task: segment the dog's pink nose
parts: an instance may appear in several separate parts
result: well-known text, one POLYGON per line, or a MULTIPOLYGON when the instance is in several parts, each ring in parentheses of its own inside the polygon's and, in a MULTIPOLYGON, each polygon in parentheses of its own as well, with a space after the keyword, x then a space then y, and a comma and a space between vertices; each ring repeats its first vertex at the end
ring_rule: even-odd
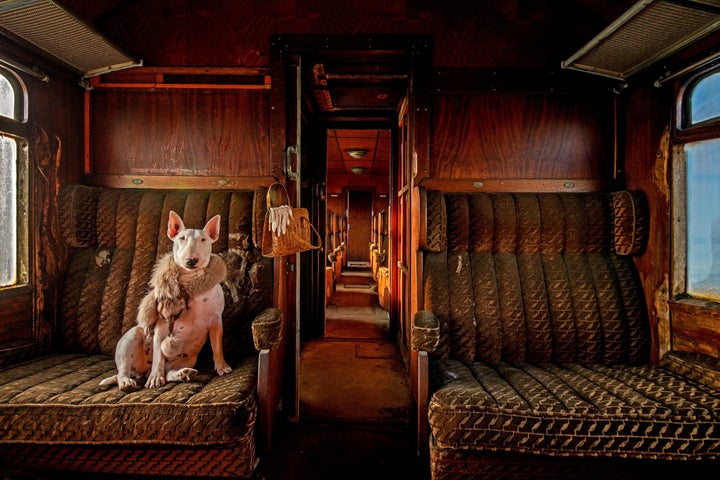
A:
POLYGON ((199 259, 197 258, 186 258, 185 261, 186 266, 190 268, 191 268, 195 267, 198 263, 199 259))

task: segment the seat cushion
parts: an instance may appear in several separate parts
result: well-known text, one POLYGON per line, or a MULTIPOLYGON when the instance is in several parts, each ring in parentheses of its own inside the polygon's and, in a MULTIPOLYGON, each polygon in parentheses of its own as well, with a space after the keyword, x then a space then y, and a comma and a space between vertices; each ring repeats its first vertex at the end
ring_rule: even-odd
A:
POLYGON ((116 373, 114 359, 105 355, 59 354, 44 357, 0 371, 0 444, 32 443, 66 445, 96 444, 113 445, 176 445, 197 446, 238 444, 248 437, 253 438, 256 407, 257 358, 252 357, 242 360, 230 374, 218 377, 213 371, 201 371, 195 381, 184 383, 170 383, 161 388, 124 392, 113 386, 100 386, 98 381, 116 373))
POLYGON ((614 456, 655 459, 714 459, 720 457, 720 397, 717 391, 659 366, 617 366, 566 364, 522 364, 514 366, 501 362, 494 364, 479 362, 466 364, 450 359, 431 361, 431 399, 429 407, 429 419, 435 443, 441 448, 528 453, 558 456, 614 456))

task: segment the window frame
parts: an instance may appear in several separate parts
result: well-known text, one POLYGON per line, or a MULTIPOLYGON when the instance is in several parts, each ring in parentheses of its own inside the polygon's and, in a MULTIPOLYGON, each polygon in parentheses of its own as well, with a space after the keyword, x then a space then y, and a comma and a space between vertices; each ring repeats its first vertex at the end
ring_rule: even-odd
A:
POLYGON ((720 139, 720 117, 689 125, 691 103, 690 98, 693 88, 705 78, 715 74, 720 74, 720 65, 716 64, 695 72, 690 78, 680 84, 675 93, 675 117, 670 167, 671 179, 671 259, 670 264, 671 300, 690 300, 715 309, 720 308, 720 300, 709 300, 688 294, 687 275, 688 256, 687 231, 688 222, 687 201, 687 157, 685 149, 687 144, 716 139, 720 139))
POLYGON ((32 194, 33 190, 29 147, 30 131, 28 123, 28 94, 25 84, 17 74, 10 69, 0 67, 0 74, 11 83, 15 91, 15 118, 11 118, 0 115, 0 135, 14 139, 17 143, 17 210, 17 283, 0 287, 0 299, 12 298, 32 292, 33 279, 32 262, 32 237, 31 233, 32 217, 32 194))

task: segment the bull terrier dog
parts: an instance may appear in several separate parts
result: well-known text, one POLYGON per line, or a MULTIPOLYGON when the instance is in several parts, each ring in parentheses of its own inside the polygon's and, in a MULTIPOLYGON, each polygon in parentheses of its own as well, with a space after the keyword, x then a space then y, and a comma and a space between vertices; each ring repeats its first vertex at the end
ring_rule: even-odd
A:
POLYGON ((228 373, 232 370, 225 360, 222 346, 224 297, 220 284, 226 277, 226 267, 221 258, 212 252, 212 244, 219 238, 220 226, 220 215, 211 218, 202 230, 186 228, 180 216, 172 210, 169 215, 167 235, 173 242, 173 250, 159 259, 154 267, 150 284, 151 289, 143 299, 138 310, 137 324, 121 337, 116 347, 115 358, 118 373, 101 381, 100 385, 117 384, 122 391, 137 389, 137 379, 146 378, 145 388, 160 388, 167 382, 191 381, 197 373, 195 366, 199 352, 209 336, 212 349, 215 370, 219 376, 228 373))

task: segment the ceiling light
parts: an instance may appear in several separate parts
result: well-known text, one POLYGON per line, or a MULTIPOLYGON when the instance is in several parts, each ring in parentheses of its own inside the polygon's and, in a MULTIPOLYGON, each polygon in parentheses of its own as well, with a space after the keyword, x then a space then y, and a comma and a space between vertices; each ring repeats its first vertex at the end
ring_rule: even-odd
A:
POLYGON ((369 150, 365 149, 354 148, 350 148, 345 151, 353 158, 359 159, 364 157, 368 154, 369 150))
POLYGON ((362 174, 366 172, 367 170, 367 168, 366 167, 358 166, 354 166, 350 168, 351 172, 355 174, 362 174))

